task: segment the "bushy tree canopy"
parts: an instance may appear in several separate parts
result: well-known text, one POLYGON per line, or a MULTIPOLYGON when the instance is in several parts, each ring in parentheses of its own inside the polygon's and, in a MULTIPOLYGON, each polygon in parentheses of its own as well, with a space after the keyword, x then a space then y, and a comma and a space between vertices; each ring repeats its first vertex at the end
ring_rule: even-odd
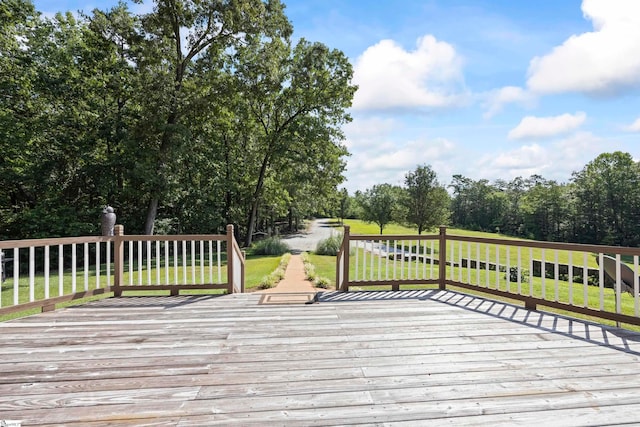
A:
POLYGON ((111 203, 128 232, 152 233, 159 223, 168 232, 217 232, 232 222, 249 243, 255 230, 286 216, 292 221, 321 210, 339 197, 337 187, 343 180, 345 150, 340 126, 351 119, 347 113, 356 88, 351 84, 352 68, 343 53, 319 43, 302 40, 292 47, 290 37, 293 29, 279 0, 156 0, 152 12, 142 15, 132 14, 124 3, 75 18, 71 13, 42 18, 27 0, 12 0, 0 4, 0 144, 0 236, 7 238, 87 234, 97 233, 101 206, 111 203))

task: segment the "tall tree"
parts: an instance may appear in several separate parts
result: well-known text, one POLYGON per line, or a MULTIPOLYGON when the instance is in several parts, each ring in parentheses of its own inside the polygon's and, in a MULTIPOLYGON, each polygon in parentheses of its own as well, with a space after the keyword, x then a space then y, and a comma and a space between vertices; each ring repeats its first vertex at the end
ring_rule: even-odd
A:
POLYGON ((453 218, 454 224, 471 229, 485 231, 496 231, 503 222, 503 215, 505 211, 506 198, 501 190, 490 184, 488 180, 482 179, 477 181, 458 175, 454 175, 451 186, 454 191, 454 199, 452 203, 453 218))
POLYGON ((501 228, 503 232, 514 236, 521 235, 524 231, 524 221, 522 209, 522 200, 527 191, 527 186, 526 181, 521 177, 517 177, 507 183, 502 187, 507 199, 507 206, 503 216, 504 222, 501 228))
POLYGON ((405 183, 407 195, 403 200, 406 208, 406 221, 417 226, 419 235, 423 231, 445 223, 448 217, 450 199, 446 190, 437 180, 437 175, 429 165, 417 166, 414 171, 408 172, 405 176, 405 183))
POLYGON ((378 225, 381 235, 386 225, 396 220, 400 194, 402 193, 402 188, 395 187, 390 184, 378 184, 368 189, 363 193, 356 193, 356 200, 360 207, 360 215, 363 220, 367 222, 372 222, 378 225))
POLYGON ((611 153, 603 153, 584 167, 581 171, 574 173, 572 181, 576 199, 576 211, 580 223, 578 230, 580 241, 602 244, 635 245, 640 242, 640 166, 629 153, 618 152, 611 153))
POLYGON ((31 207, 35 204, 34 195, 29 182, 28 170, 32 152, 32 141, 37 131, 34 118, 36 114, 35 98, 32 93, 37 66, 32 60, 27 46, 40 19, 31 2, 22 0, 0 1, 0 219, 0 237, 8 237, 15 233, 16 224, 23 209, 31 207))
POLYGON ((144 232, 151 235, 161 199, 167 196, 173 183, 171 178, 177 174, 176 168, 188 147, 190 132, 183 122, 184 115, 191 107, 198 92, 190 85, 194 61, 200 56, 208 52, 214 57, 229 49, 238 47, 267 27, 273 15, 282 16, 283 7, 278 0, 270 0, 265 3, 259 0, 223 0, 219 1, 185 0, 158 0, 153 12, 142 18, 146 44, 145 51, 146 59, 139 64, 148 86, 143 93, 148 97, 145 110, 147 126, 139 130, 139 136, 145 140, 148 159, 145 176, 148 192, 148 204, 144 232))
POLYGON ((525 229, 528 237, 540 240, 565 241, 566 236, 566 230, 568 206, 567 207, 568 194, 566 185, 560 185, 553 181, 544 180, 542 177, 537 177, 536 182, 525 194, 522 201, 522 211, 525 216, 525 229))
POLYGON ((340 220, 340 225, 344 225, 344 220, 349 213, 351 208, 352 200, 346 188, 342 188, 340 191, 338 211, 340 220))
POLYGON ((253 176, 253 188, 247 221, 245 245, 250 245, 267 176, 282 168, 293 168, 302 167, 318 158, 325 145, 333 152, 333 158, 345 155, 346 151, 341 144, 343 136, 340 126, 351 119, 345 110, 350 106, 356 88, 351 85, 352 68, 346 56, 340 51, 331 49, 320 43, 310 43, 303 39, 291 50, 286 37, 273 39, 268 43, 250 44, 238 50, 237 63, 238 91, 246 102, 248 116, 257 124, 258 133, 251 139, 252 149, 259 161, 259 166, 254 170, 246 170, 253 176))

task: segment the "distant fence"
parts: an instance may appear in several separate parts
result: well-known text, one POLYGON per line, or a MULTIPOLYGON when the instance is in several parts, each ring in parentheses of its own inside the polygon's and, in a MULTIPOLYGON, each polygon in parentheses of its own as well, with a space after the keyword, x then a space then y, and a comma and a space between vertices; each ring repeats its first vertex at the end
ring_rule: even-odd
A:
POLYGON ((436 285, 441 289, 453 286, 523 301, 527 308, 534 309, 540 305, 631 324, 640 325, 639 258, 640 248, 635 248, 472 237, 449 235, 443 226, 438 234, 418 235, 352 235, 346 225, 342 245, 337 258, 336 282, 338 289, 345 291, 355 288, 388 287, 394 290, 409 286, 436 285), (619 275, 613 278, 604 273, 603 260, 605 253, 614 256, 618 272, 623 264, 627 264, 635 273, 633 283, 624 283, 619 275), (631 289, 626 294, 623 289, 631 289))
POLYGON ((229 225, 226 234, 214 235, 124 235, 124 227, 117 225, 114 236, 97 236, 43 239, 0 241, 0 271, 2 278, 0 282, 0 315, 37 308, 46 311, 53 310, 57 304, 73 300, 112 292, 116 297, 127 291, 145 291, 168 290, 173 296, 183 290, 203 289, 208 290, 225 290, 229 293, 244 291, 244 257, 233 235, 233 226, 229 225))

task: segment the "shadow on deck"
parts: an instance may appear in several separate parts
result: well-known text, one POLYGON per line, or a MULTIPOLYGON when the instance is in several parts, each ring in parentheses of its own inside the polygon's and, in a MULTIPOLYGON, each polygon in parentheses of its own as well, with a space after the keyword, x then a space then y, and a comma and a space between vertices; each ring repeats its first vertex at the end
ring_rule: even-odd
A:
POLYGON ((640 344, 638 334, 547 313, 530 312, 521 307, 449 291, 426 291, 321 293, 317 304, 259 305, 260 294, 235 294, 222 296, 132 297, 101 300, 80 306, 0 324, 3 345, 0 351, 0 419, 22 420, 23 425, 105 426, 110 425, 244 425, 343 425, 347 424, 404 425, 592 425, 633 423, 640 420, 640 344))

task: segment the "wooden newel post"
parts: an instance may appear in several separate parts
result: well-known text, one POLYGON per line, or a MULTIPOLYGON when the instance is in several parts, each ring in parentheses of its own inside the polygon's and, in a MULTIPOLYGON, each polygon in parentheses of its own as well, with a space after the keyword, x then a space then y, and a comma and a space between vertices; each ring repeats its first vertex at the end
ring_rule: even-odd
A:
POLYGON ((114 226, 114 282, 113 291, 115 297, 120 297, 122 293, 121 289, 123 277, 124 263, 124 226, 119 224, 114 226))
POLYGON ((343 245, 343 255, 344 253, 343 260, 343 290, 348 293, 349 290, 349 267, 350 261, 349 263, 350 241, 350 226, 346 225, 344 226, 343 245))
POLYGON ((439 274, 438 281, 440 290, 446 290, 446 248, 447 244, 446 233, 446 227, 441 225, 439 235, 439 274))
POLYGON ((226 247, 227 255, 227 293, 231 295, 234 291, 233 281, 234 273, 233 269, 234 261, 233 263, 234 253, 234 249, 233 245, 234 241, 234 227, 230 223, 227 227, 227 249, 226 247))

